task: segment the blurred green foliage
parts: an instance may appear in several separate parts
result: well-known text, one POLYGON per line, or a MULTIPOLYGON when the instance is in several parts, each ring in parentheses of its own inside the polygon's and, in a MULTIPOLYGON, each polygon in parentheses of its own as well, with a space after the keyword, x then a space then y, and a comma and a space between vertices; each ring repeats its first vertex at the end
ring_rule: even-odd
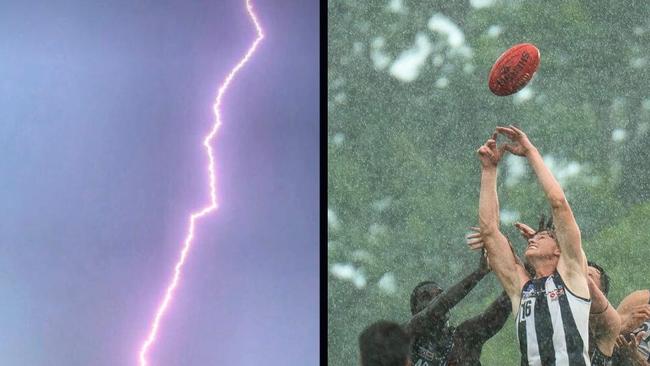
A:
MULTIPOLYGON (((328 5, 328 272, 328 364, 340 366, 357 365, 357 335, 366 325, 381 318, 404 321, 410 316, 408 302, 410 291, 417 282, 431 278, 448 287, 476 268, 479 259, 463 243, 467 227, 477 223, 479 165, 474 153, 498 124, 518 123, 538 147, 562 183, 582 231, 583 243, 588 257, 600 263, 612 276, 611 302, 615 305, 632 290, 649 287, 643 270, 650 253, 645 230, 650 212, 648 178, 650 167, 650 87, 648 70, 650 31, 650 4, 640 1, 406 1, 375 1, 329 0, 328 5), (521 41, 535 43, 542 53, 539 73, 524 91, 510 97, 496 97, 488 91, 486 79, 493 62, 504 50, 521 41), (424 36, 431 48, 414 81, 403 81, 389 72, 397 59, 424 36), (447 18, 463 32, 463 46, 451 45, 447 34, 429 29, 428 23, 435 13, 447 18), (376 54, 381 53, 387 61, 383 67, 376 54), (391 12, 390 4, 399 5, 391 12)), ((502 210, 535 227, 540 213, 548 213, 548 207, 526 162, 510 156, 501 164, 498 189, 502 210)), ((516 365, 519 359, 512 319, 501 332, 484 346, 483 365, 516 365)), ((452 324, 483 310, 502 290, 492 274, 452 311, 452 324)), ((504 219, 501 226, 520 252, 524 244, 504 219)))

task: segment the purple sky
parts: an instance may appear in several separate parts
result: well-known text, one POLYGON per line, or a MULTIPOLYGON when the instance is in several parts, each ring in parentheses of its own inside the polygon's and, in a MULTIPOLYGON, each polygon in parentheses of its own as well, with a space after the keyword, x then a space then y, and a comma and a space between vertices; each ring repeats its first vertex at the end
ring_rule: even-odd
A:
MULTIPOLYGON (((188 213, 207 202, 206 156, 200 141, 213 123, 212 104, 219 84, 256 36, 241 0, 185 1, 28 1, 0 2, 0 246, 0 356, 3 366, 106 366, 133 365, 186 233, 188 213)), ((318 361, 318 120, 319 9, 317 1, 253 1, 266 35, 254 57, 239 74, 224 98, 223 124, 215 141, 220 209, 211 218, 201 221, 177 296, 163 321, 160 337, 150 353, 152 365, 316 365, 318 361)))

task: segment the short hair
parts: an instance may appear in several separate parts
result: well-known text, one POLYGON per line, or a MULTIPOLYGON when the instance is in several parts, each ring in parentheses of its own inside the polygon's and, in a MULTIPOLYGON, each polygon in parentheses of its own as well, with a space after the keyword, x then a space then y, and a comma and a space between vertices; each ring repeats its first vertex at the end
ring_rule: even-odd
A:
POLYGON ((411 348, 411 336, 398 324, 394 322, 384 320, 380 320, 365 328, 361 333, 359 337, 359 344, 362 366, 404 366, 408 361, 411 348))
POLYGON ((440 289, 442 289, 440 287, 435 281, 427 280, 428 281, 423 281, 417 284, 413 290, 412 291, 410 298, 410 305, 411 313, 415 315, 418 305, 418 296, 421 292, 422 289, 426 286, 434 286, 440 289))
POLYGON ((538 228, 535 234, 545 231, 549 232, 553 238, 556 238, 555 231, 555 227, 553 221, 553 216, 549 214, 549 218, 547 222, 545 214, 541 214, 539 223, 538 228))
POLYGON ((600 289, 603 293, 606 297, 607 296, 610 289, 610 279, 608 275, 603 268, 599 265, 592 261, 588 261, 588 266, 592 267, 596 269, 600 272, 600 281, 601 285, 600 289))

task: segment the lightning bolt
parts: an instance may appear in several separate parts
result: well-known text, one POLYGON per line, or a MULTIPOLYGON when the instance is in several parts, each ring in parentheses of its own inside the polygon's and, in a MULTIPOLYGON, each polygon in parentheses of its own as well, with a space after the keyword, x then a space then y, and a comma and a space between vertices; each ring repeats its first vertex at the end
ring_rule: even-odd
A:
POLYGON ((139 362, 140 366, 148 366, 147 355, 150 348, 156 340, 161 321, 168 307, 173 299, 175 291, 181 279, 181 272, 194 238, 194 231, 197 221, 203 217, 214 211, 218 208, 216 193, 215 161, 211 144, 221 124, 220 113, 220 109, 222 98, 231 82, 240 69, 247 63, 255 51, 259 43, 264 37, 263 31, 251 4, 250 0, 246 0, 246 9, 256 28, 257 36, 243 58, 234 66, 218 89, 216 100, 213 106, 213 110, 216 118, 212 129, 208 135, 204 138, 203 143, 206 149, 209 159, 209 163, 207 167, 209 173, 210 183, 210 204, 192 213, 189 218, 189 225, 188 232, 174 269, 174 273, 168 285, 164 296, 157 309, 148 335, 141 347, 139 355, 139 362))

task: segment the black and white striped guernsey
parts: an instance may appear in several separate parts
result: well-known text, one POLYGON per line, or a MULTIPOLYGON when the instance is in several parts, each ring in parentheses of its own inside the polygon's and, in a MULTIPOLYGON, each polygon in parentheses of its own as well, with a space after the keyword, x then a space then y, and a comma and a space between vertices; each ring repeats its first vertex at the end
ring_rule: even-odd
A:
POLYGON ((559 273, 555 271, 553 275, 528 281, 522 288, 521 300, 517 316, 516 330, 521 352, 521 365, 540 366, 590 366, 588 351, 588 324, 591 301, 573 294, 565 285, 559 273))

